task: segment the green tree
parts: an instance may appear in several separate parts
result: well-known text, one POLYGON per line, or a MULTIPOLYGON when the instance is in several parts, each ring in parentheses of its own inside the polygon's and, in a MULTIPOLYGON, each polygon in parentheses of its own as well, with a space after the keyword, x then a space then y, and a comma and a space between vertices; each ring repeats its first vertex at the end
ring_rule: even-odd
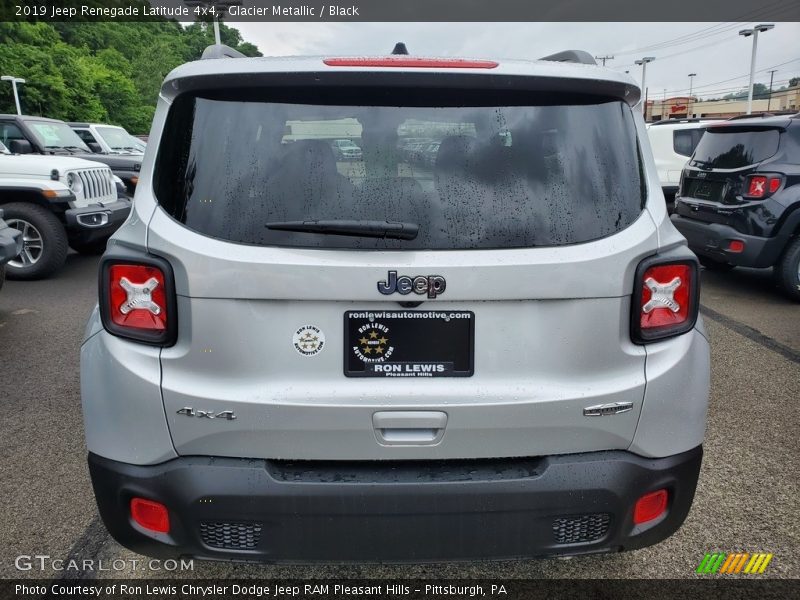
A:
MULTIPOLYGON (((185 62, 199 59, 204 49, 214 41, 210 23, 195 23, 185 28, 175 21, 162 20, 150 22, 33 23, 23 22, 0 22, 0 72, 26 78, 27 83, 21 87, 20 99, 24 112, 67 120, 82 120, 106 122, 122 125, 133 133, 146 133, 149 129, 162 81, 171 70, 185 62)), ((239 31, 220 23, 221 41, 249 56, 259 56, 258 48, 242 39, 239 31)), ((11 86, 0 83, 0 112, 11 112, 15 110, 11 86)))

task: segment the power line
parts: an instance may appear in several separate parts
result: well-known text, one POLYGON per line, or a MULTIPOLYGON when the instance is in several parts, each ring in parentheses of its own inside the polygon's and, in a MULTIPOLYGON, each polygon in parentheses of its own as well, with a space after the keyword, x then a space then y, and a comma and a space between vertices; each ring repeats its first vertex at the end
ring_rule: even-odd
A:
MULTIPOLYGON (((707 84, 694 86, 694 92, 704 88, 708 88, 719 84, 749 77, 749 73, 743 75, 737 76, 707 84)), ((756 73, 767 72, 771 69, 783 66, 790 63, 800 61, 800 57, 788 61, 756 70, 756 73)), ((672 93, 688 91, 688 88, 679 88, 667 92, 672 93)))
POLYGON ((673 46, 689 43, 731 31, 740 28, 743 22, 749 21, 749 17, 759 17, 764 14, 764 10, 772 10, 769 17, 774 19, 779 14, 794 10, 793 1, 778 0, 764 5, 755 10, 745 13, 734 19, 735 22, 721 22, 711 26, 702 28, 696 31, 641 47, 629 50, 619 50, 613 53, 617 55, 628 55, 649 52, 673 46))

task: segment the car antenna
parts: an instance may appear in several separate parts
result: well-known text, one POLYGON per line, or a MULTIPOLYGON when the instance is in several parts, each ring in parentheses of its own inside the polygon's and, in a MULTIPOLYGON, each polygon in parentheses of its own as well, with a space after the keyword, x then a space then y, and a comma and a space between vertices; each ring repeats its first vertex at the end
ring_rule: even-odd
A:
POLYGON ((404 42, 397 42, 394 47, 391 53, 393 55, 408 55, 409 53, 406 46, 404 42))

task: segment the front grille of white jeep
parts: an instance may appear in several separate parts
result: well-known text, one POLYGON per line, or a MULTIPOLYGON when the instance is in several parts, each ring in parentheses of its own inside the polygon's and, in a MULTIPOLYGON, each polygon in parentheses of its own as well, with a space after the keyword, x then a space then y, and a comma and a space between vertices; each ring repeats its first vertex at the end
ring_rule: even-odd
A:
POLYGON ((262 525, 258 523, 214 522, 200 522, 200 532, 203 543, 212 548, 239 550, 255 550, 260 540, 262 525))
POLYGON ((606 512, 568 517, 563 517, 554 519, 552 527, 554 537, 557 544, 569 544, 591 542, 601 539, 607 533, 610 522, 610 515, 606 512))
POLYGON ((115 185, 110 170, 101 168, 95 169, 86 169, 77 172, 82 184, 84 197, 88 200, 107 200, 115 196, 115 185))

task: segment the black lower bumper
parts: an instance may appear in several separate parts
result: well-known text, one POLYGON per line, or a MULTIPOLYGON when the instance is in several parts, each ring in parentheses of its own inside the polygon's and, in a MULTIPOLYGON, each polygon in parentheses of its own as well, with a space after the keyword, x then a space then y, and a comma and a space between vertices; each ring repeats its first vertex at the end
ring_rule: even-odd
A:
POLYGON ((121 199, 114 202, 102 204, 96 204, 85 207, 75 208, 66 210, 64 214, 66 228, 70 241, 77 241, 83 243, 89 243, 106 239, 116 231, 128 217, 132 206, 131 201, 121 199))
POLYGON ((690 510, 700 469, 702 447, 668 458, 648 459, 620 450, 529 459, 360 463, 274 461, 185 456, 156 466, 133 466, 89 454, 89 467, 100 514, 111 535, 134 552, 162 558, 184 556, 218 559, 299 562, 413 562, 506 558, 621 551, 643 547, 662 541, 678 529, 690 510), (148 532, 132 521, 129 511, 131 498, 138 496, 163 503, 169 509, 170 531, 165 534, 148 532), (633 506, 641 495, 666 487, 669 492, 668 512, 647 524, 633 525, 633 506))
POLYGON ((674 225, 687 240, 691 250, 697 254, 711 258, 718 261, 739 266, 761 268, 770 267, 777 262, 785 245, 786 240, 778 236, 770 238, 746 235, 729 226, 715 223, 708 223, 673 214, 671 218, 674 225), (744 249, 740 252, 732 252, 728 250, 729 243, 735 239, 744 243, 744 249))
POLYGON ((7 227, 3 221, 0 212, 0 265, 4 264, 18 255, 22 249, 22 233, 18 230, 13 228, 7 227))

